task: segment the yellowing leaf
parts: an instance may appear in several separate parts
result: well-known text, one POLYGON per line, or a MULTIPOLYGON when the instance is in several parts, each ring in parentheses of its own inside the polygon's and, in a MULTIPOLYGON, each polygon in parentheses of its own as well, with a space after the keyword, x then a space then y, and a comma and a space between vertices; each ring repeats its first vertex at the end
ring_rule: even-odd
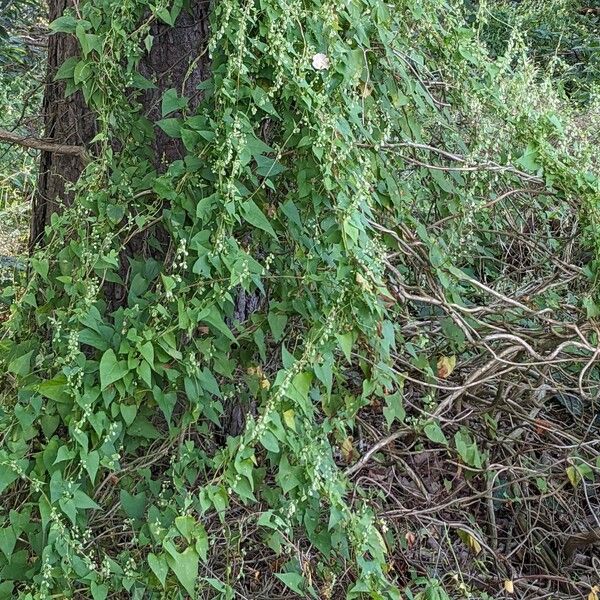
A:
POLYGON ((341 447, 341 450, 343 458, 346 463, 350 463, 352 460, 354 454, 353 439, 352 437, 348 437, 343 440, 341 447))
POLYGON ((512 580, 505 580, 504 583, 504 590, 509 594, 513 594, 514 592, 514 585, 512 580))
POLYGON ((600 590, 600 586, 596 585, 592 587, 588 596, 588 600, 599 600, 600 598, 599 594, 600 590))
POLYGON ((443 356, 438 359, 437 366, 437 371, 438 377, 444 379, 450 376, 450 374, 454 371, 456 364, 456 357, 457 356, 453 355, 449 357, 443 356))
POLYGON ((569 480, 573 487, 577 487, 578 484, 581 478, 579 473, 577 469, 572 466, 570 466, 566 468, 566 473, 569 480))
POLYGON ((469 532, 465 530, 458 530, 458 534, 461 539, 474 554, 477 555, 481 552, 481 546, 477 539, 469 532))
POLYGON ((295 431, 295 411, 292 409, 288 409, 290 410, 286 410, 283 414, 283 419, 286 425, 291 429, 295 431))

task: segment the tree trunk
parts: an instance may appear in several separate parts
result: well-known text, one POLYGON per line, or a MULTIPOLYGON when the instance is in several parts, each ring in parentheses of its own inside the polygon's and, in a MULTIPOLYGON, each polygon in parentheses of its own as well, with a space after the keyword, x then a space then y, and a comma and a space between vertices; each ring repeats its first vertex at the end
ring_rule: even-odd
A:
MULTIPOLYGON (((209 2, 201 0, 192 0, 190 8, 182 12, 173 28, 156 20, 152 26, 151 34, 154 38, 153 48, 143 58, 140 65, 140 73, 155 83, 156 89, 146 90, 140 99, 144 107, 146 116, 153 121, 160 119, 160 103, 163 92, 171 87, 182 91, 190 98, 190 105, 193 109, 199 102, 198 84, 209 75, 209 61, 206 49, 208 41, 208 20, 209 2)), ((77 93, 65 98, 65 83, 53 81, 57 70, 67 58, 78 54, 79 46, 74 36, 66 34, 54 34, 49 38, 47 79, 43 107, 45 127, 45 137, 56 143, 87 146, 96 133, 94 117, 85 104, 82 93, 77 93)), ((78 180, 84 166, 79 157, 42 152, 37 192, 34 198, 30 242, 30 248, 43 243, 44 229, 50 222, 51 215, 72 201, 72 194, 66 189, 68 184, 78 180)), ((183 148, 180 141, 170 139, 157 126, 153 149, 156 168, 183 156, 183 148)), ((49 19, 53 20, 62 15, 65 9, 73 4, 73 0, 49 0, 49 19)))
MULTIPOLYGON (((64 61, 78 53, 78 43, 74 36, 63 34, 49 36, 46 82, 43 104, 44 136, 57 143, 77 145, 86 145, 95 135, 95 125, 93 117, 87 108, 81 93, 76 93, 65 99, 65 83, 53 81, 57 70, 64 61)), ((59 154, 43 151, 41 155, 37 190, 33 202, 30 237, 30 248, 42 243, 45 227, 49 224, 52 213, 59 211, 62 203, 69 203, 72 195, 65 191, 66 185, 77 180, 84 165, 79 157, 59 154)), ((62 15, 66 7, 72 5, 72 0, 49 0, 48 20, 52 21, 62 15)))

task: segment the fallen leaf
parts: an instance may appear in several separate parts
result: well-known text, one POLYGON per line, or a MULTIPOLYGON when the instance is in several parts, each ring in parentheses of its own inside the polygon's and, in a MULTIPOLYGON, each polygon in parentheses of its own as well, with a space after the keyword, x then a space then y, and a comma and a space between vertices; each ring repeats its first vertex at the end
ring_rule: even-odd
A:
POLYGON ((552 430, 552 423, 549 421, 541 419, 535 419, 535 430, 538 435, 543 435, 548 432, 552 430))
POLYGON ((591 589, 589 594, 588 596, 588 600, 599 600, 599 598, 600 586, 596 585, 594 585, 591 589))
POLYGON ((413 547, 416 541, 416 537, 414 533, 409 531, 405 535, 405 539, 407 543, 407 546, 409 549, 413 547))
POLYGON ((514 585, 512 580, 505 580, 504 583, 504 590, 509 594, 513 594, 514 592, 514 585))
POLYGON ((481 546, 477 539, 473 536, 468 531, 459 529, 458 534, 461 539, 474 554, 477 555, 481 552, 481 546))
POLYGON ((454 371, 456 364, 456 357, 457 356, 453 355, 448 357, 443 356, 438 359, 437 366, 437 371, 438 377, 444 379, 450 376, 450 374, 454 371))
POLYGON ((575 467, 571 466, 570 466, 566 468, 566 473, 569 480, 573 487, 577 487, 578 484, 581 478, 579 473, 575 467))

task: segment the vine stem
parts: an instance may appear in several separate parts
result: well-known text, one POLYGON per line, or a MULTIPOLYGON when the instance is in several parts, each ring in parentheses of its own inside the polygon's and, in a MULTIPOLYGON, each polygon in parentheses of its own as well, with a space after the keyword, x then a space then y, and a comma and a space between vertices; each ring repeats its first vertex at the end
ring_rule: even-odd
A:
POLYGON ((388 436, 382 439, 372 447, 353 465, 347 468, 344 473, 346 477, 349 477, 363 468, 367 463, 372 455, 378 451, 404 435, 413 431, 409 428, 403 428, 394 432, 388 436))

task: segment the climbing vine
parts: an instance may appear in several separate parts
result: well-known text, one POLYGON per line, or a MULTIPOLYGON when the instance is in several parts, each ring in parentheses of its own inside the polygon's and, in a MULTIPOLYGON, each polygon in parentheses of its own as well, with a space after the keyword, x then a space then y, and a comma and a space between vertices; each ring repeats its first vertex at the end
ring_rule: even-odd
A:
MULTIPOLYGON (((56 77, 67 81, 67 93, 82 92, 98 123, 88 165, 74 188, 74 202, 52 218, 44 247, 31 258, 31 279, 17 290, 1 350, 6 370, 0 453, 0 489, 5 499, 0 541, 3 597, 35 598, 66 597, 209 597, 232 598, 239 579, 253 576, 243 569, 246 530, 275 555, 278 583, 305 597, 401 598, 389 551, 398 542, 364 497, 352 497, 341 463, 353 461, 352 431, 362 409, 382 404, 388 429, 405 422, 402 392, 406 374, 395 365, 398 352, 410 358, 431 381, 436 369, 424 352, 432 342, 426 334, 409 341, 402 325, 411 284, 430 278, 445 290, 438 306, 467 305, 476 262, 465 251, 465 243, 485 244, 473 222, 487 209, 481 201, 502 182, 536 187, 536 199, 548 206, 556 199, 575 195, 583 200, 590 248, 596 243, 598 181, 592 173, 586 144, 576 151, 553 143, 565 133, 551 106, 541 109, 516 97, 526 87, 505 75, 462 21, 461 6, 432 0, 386 3, 376 0, 223 0, 211 9, 211 77, 200 85, 202 99, 196 109, 178 88, 163 92, 160 121, 148 123, 139 95, 154 84, 139 73, 140 58, 152 48, 151 24, 156 20, 173 27, 184 8, 182 1, 86 0, 51 24, 53 31, 77 36, 81 53, 63 64, 56 77), (184 147, 185 157, 167 165, 154 163, 148 149, 158 130, 184 147), (389 264, 390 253, 424 256, 423 272, 389 264), (433 204, 450 224, 437 233, 424 225, 433 204), (240 565, 215 578, 211 565, 217 553, 240 565), (395 234, 398 223, 414 232, 408 247, 395 234), (244 422, 237 432, 227 431, 231 410, 244 422), (110 296, 115 289, 123 290, 120 303, 110 296)), ((408 420, 408 426, 444 442, 435 414, 435 395, 422 397, 425 414, 408 420)), ((465 349, 464 334, 446 318, 445 343, 457 352, 465 349)), ((586 304, 593 312, 596 298, 590 290, 586 304)))

